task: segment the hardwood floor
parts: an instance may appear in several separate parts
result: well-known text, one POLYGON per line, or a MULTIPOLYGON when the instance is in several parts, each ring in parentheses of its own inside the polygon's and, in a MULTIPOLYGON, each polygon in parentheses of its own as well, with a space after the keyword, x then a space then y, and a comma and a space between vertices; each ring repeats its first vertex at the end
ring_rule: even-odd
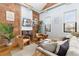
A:
MULTIPOLYGON (((10 54, 11 51, 19 48, 19 46, 17 44, 16 46, 4 47, 4 49, 0 50, 0 56, 11 56, 11 52, 10 54)), ((35 43, 35 45, 38 41, 37 42, 36 37, 34 40, 30 41, 30 44, 25 44, 24 47, 31 44, 35 43)), ((36 50, 33 56, 40 56, 38 55, 42 56, 41 55, 43 56, 43 54, 39 52, 36 52, 36 50)))
POLYGON ((46 56, 46 55, 38 51, 34 51, 36 52, 31 56, 46 56))
POLYGON ((0 49, 0 56, 11 56, 10 50, 11 51, 10 47, 4 47, 0 49))

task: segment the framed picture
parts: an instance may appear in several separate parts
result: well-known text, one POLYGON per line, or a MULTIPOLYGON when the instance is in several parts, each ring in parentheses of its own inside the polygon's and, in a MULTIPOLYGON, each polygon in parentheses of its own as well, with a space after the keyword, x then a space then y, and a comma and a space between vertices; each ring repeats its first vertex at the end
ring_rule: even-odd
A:
POLYGON ((6 20, 9 21, 14 21, 15 20, 15 16, 14 12, 10 11, 6 11, 6 20))
POLYGON ((23 18, 22 25, 23 26, 27 27, 31 27, 32 25, 31 19, 29 19, 23 18))
POLYGON ((45 31, 47 32, 51 32, 51 24, 46 24, 45 27, 45 31))
POLYGON ((45 26, 45 29, 46 33, 49 32, 51 32, 51 22, 52 24, 51 20, 51 16, 47 16, 47 18, 46 16, 43 22, 45 26))

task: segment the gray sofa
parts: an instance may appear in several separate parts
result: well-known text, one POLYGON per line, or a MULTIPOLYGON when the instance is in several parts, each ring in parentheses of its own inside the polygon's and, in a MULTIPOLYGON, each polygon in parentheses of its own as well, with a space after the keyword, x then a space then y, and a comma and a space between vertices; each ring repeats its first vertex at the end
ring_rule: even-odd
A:
POLYGON ((38 47, 36 48, 36 51, 38 51, 48 56, 58 56, 52 52, 56 50, 57 44, 56 42, 53 42, 52 40, 49 39, 46 39, 46 40, 39 42, 38 47), (51 41, 52 41, 52 42, 51 41))
MULTIPOLYGON (((79 36, 78 38, 74 36, 70 39, 69 40, 69 48, 66 54, 66 56, 79 56, 79 36)), ((47 55, 48 56, 58 56, 55 51, 55 53, 54 53, 48 50, 43 48, 44 47, 39 46, 35 49, 38 51, 47 55)), ((61 43, 61 42, 60 41, 60 43, 61 43)), ((49 45, 49 47, 50 47, 50 46, 49 45)), ((56 49, 57 51, 57 48, 56 49)))
MULTIPOLYGON (((49 39, 45 39, 44 41, 39 42, 38 47, 37 46, 36 50, 48 56, 59 56, 57 54, 59 50, 61 43, 63 44, 65 41, 68 41, 66 40, 63 41, 63 38, 53 38, 53 40, 49 39)), ((62 52, 63 55, 64 56, 63 52, 62 51, 62 49, 60 53, 59 51, 60 55, 62 52)), ((61 56, 62 56, 62 55, 61 55, 61 56)))

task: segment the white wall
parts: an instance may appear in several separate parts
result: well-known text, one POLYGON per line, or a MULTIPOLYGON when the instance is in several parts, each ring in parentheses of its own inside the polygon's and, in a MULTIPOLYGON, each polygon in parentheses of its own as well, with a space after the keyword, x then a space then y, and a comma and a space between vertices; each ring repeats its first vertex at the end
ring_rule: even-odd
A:
MULTIPOLYGON (((32 20, 32 10, 29 9, 23 6, 21 6, 21 30, 32 30, 32 27, 23 27, 22 24, 23 18, 30 19, 32 20)), ((18 16, 18 15, 17 14, 17 16, 18 16)))
POLYGON ((77 11, 77 20, 76 18, 77 24, 77 31, 79 31, 79 4, 72 3, 74 4, 66 4, 58 7, 45 12, 40 14, 40 20, 44 20, 45 22, 46 17, 50 16, 51 20, 51 25, 52 23, 51 29, 52 31, 48 33, 49 37, 49 38, 56 37, 61 37, 65 36, 65 34, 63 30, 64 16, 64 12, 65 12, 76 9, 77 11), (53 18, 55 18, 58 17, 60 19, 56 20, 53 18))

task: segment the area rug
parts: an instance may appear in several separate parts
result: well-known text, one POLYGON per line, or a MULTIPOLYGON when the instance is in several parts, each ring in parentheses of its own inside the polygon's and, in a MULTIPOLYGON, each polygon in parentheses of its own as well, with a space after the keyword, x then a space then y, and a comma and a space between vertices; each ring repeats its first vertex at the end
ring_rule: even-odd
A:
POLYGON ((34 44, 31 44, 27 46, 26 46, 21 50, 18 49, 11 51, 12 56, 32 56, 36 49, 37 45, 38 44, 32 43, 34 44))

